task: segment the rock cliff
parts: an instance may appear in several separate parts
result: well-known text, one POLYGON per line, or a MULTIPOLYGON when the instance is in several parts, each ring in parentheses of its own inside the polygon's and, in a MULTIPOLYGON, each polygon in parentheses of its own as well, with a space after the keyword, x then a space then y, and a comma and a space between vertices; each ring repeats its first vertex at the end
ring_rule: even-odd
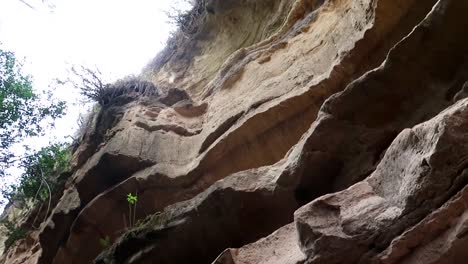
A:
POLYGON ((91 121, 83 141, 74 153, 73 172, 51 214, 41 227, 4 253, 3 263, 79 264, 156 263, 270 264, 329 263, 465 263, 468 256, 468 98, 468 0, 207 0, 196 2, 193 10, 169 44, 144 70, 140 78, 160 89, 163 93, 130 97, 102 108, 91 121), (128 193, 137 194, 138 200, 134 209, 136 224, 129 226, 129 205, 126 199, 128 193))

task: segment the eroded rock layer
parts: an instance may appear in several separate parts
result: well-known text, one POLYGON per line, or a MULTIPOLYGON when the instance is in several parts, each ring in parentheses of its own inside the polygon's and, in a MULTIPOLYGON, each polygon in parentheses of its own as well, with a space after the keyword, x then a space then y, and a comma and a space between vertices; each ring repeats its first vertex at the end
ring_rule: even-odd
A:
POLYGON ((74 156, 74 173, 51 215, 40 230, 8 251, 3 257, 4 263, 214 263, 222 264, 285 263, 465 263, 468 241, 466 237, 468 161, 468 98, 468 28, 468 2, 455 0, 266 0, 218 1, 196 1, 190 27, 183 27, 169 47, 146 68, 142 76, 164 91, 160 95, 102 108, 74 156), (134 218, 141 221, 129 227, 128 192, 138 196, 134 218))

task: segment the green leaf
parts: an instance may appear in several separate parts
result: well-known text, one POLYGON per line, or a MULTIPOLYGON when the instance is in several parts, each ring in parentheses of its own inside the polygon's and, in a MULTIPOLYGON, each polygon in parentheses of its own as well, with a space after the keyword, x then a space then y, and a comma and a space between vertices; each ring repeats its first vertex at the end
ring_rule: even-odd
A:
POLYGON ((111 244, 111 240, 109 236, 104 237, 106 238, 100 238, 99 241, 100 244, 103 249, 105 249, 109 247, 112 243, 111 244))
POLYGON ((127 195, 127 199, 128 203, 133 205, 134 204, 136 203, 138 199, 136 194, 134 197, 132 194, 133 193, 128 193, 127 195))
POLYGON ((11 152, 10 147, 14 144, 20 142, 26 137, 34 136, 43 134, 45 128, 50 126, 53 120, 64 115, 66 108, 65 102, 59 101, 47 95, 39 95, 33 87, 32 78, 23 72, 22 65, 17 59, 14 53, 9 51, 3 50, 0 46, 0 146, 0 176, 4 175, 6 169, 15 165, 12 159, 18 158, 11 152))

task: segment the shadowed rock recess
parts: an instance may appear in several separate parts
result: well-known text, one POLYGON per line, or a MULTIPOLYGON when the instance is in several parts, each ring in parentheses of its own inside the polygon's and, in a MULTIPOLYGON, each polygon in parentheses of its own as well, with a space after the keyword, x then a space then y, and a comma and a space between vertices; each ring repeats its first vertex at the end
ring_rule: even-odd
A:
POLYGON ((466 263, 468 253, 468 98, 468 0, 213 0, 197 1, 188 22, 169 42, 169 46, 147 66, 139 78, 151 82, 162 91, 159 95, 130 100, 117 105, 103 107, 91 123, 73 157, 73 173, 50 216, 37 231, 32 232, 4 253, 1 263, 62 264, 179 263, 254 264, 410 263, 466 263), (129 226, 129 205, 126 199, 128 192, 138 196, 135 213, 136 224, 129 226))

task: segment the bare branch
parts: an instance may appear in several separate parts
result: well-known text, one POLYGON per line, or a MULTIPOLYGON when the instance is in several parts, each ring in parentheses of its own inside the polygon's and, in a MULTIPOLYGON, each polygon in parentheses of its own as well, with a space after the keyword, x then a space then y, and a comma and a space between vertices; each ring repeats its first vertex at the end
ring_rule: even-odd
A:
POLYGON ((24 0, 19 0, 19 1, 27 6, 33 10, 37 11, 35 8, 24 0))

